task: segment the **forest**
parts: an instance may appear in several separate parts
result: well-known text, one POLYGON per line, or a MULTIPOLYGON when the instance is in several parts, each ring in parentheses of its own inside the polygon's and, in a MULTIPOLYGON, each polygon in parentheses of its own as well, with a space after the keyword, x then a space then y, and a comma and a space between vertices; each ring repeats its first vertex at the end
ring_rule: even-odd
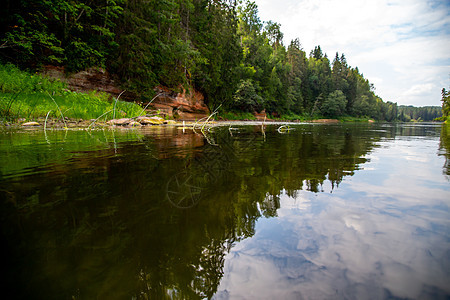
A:
POLYGON ((0 62, 5 63, 11 62, 23 69, 38 71, 45 65, 63 66, 68 73, 95 67, 105 68, 116 76, 123 88, 135 93, 139 99, 149 100, 155 95, 154 88, 159 85, 175 90, 183 88, 201 91, 211 112, 219 107, 222 111, 255 112, 265 111, 275 117, 283 116, 287 118, 312 117, 340 118, 345 116, 370 118, 387 121, 417 119, 416 115, 409 113, 405 107, 402 115, 396 103, 384 101, 375 94, 375 88, 356 67, 350 66, 344 53, 336 53, 330 59, 318 44, 310 53, 306 53, 297 37, 285 46, 280 24, 272 21, 262 22, 259 17, 257 5, 252 1, 220 0, 88 0, 26 0, 18 1, 6 0, 0 13, 0 62))
POLYGON ((441 118, 443 114, 442 107, 438 106, 426 106, 422 107, 406 106, 402 105, 398 107, 398 120, 403 122, 418 121, 432 121, 441 118))

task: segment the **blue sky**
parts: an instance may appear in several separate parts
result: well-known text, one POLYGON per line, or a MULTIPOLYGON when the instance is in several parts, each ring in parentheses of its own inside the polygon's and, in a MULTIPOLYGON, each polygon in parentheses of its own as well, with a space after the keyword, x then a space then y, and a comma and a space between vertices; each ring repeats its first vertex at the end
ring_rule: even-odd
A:
POLYGON ((259 15, 262 21, 272 20, 281 24, 285 46, 293 39, 298 38, 307 54, 318 44, 332 60, 337 52, 345 54, 348 64, 359 69, 369 81, 375 85, 377 94, 385 101, 396 102, 400 105, 413 105, 417 106, 434 105, 441 106, 441 88, 450 88, 450 0, 438 1, 412 0, 342 0, 338 1, 332 0, 254 0, 259 9, 259 15))

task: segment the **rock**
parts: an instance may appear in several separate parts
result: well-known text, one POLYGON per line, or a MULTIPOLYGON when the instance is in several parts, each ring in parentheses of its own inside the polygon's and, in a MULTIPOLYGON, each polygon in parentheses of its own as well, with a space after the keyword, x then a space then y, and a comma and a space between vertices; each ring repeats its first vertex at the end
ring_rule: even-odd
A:
POLYGON ((173 91, 165 87, 159 86, 154 89, 157 94, 157 96, 151 104, 152 108, 160 111, 170 117, 175 117, 184 120, 195 120, 200 119, 210 114, 209 110, 205 103, 203 94, 197 91, 192 88, 188 90, 181 87, 179 89, 180 92, 173 91))
POLYGON ((256 119, 262 121, 266 119, 267 115, 266 116, 266 111, 264 110, 259 113, 257 112, 254 112, 254 117, 255 115, 256 119))
POLYGON ((39 126, 41 125, 37 122, 31 121, 33 122, 27 122, 22 124, 22 126, 26 126, 28 127, 35 126, 39 126))
POLYGON ((315 123, 339 123, 339 120, 335 119, 315 119, 317 120, 313 120, 310 122, 315 123))
POLYGON ((148 119, 151 117, 143 116, 139 116, 135 119, 137 122, 142 122, 140 121, 148 119))
POLYGON ((122 118, 120 119, 113 119, 107 122, 108 125, 116 125, 121 126, 128 125, 131 121, 132 123, 132 120, 128 118, 122 118))
MULTIPOLYGON (((63 67, 47 65, 45 66, 42 74, 53 79, 58 79, 66 83, 67 83, 69 89, 73 91, 82 92, 99 91, 111 94, 114 98, 119 96, 122 91, 119 85, 107 71, 101 68, 91 68, 75 73, 68 74, 63 67)), ((130 92, 126 92, 121 95, 120 100, 126 100, 131 101, 135 99, 137 96, 130 92)))
POLYGON ((138 127, 142 126, 142 124, 138 122, 134 121, 132 121, 126 126, 133 127, 138 127))
POLYGON ((143 125, 160 125, 166 123, 166 119, 165 121, 163 118, 155 116, 153 117, 147 117, 143 116, 145 117, 140 117, 136 118, 136 121, 143 125))

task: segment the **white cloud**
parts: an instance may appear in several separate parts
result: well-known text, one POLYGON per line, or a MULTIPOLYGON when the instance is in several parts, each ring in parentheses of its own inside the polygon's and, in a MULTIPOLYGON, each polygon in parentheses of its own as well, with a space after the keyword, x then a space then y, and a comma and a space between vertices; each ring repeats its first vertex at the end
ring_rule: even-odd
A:
POLYGON ((359 69, 368 80, 376 84, 377 94, 387 101, 393 101, 399 104, 428 105, 440 105, 440 92, 443 87, 448 87, 450 83, 450 13, 450 5, 444 1, 404 0, 400 1, 378 0, 365 1, 353 0, 334 1, 330 0, 304 0, 300 1, 286 0, 273 1, 265 0, 256 0, 262 21, 272 20, 281 23, 285 39, 285 44, 298 37, 307 53, 317 45, 320 45, 330 58, 334 57, 335 52, 344 53, 350 65, 359 69), (410 94, 416 86, 427 86, 427 91, 420 94, 410 94))
POLYGON ((426 84, 421 84, 415 85, 405 92, 404 95, 408 96, 412 96, 423 95, 433 90, 433 85, 429 83, 426 84))

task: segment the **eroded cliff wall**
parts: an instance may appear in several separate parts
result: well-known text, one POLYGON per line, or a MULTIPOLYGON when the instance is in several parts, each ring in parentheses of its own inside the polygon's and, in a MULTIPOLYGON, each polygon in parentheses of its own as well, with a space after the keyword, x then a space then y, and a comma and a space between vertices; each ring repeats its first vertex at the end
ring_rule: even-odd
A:
MULTIPOLYGON (((192 89, 188 90, 180 87, 179 92, 171 90, 163 86, 159 86, 154 89, 157 94, 156 98, 152 102, 148 107, 149 110, 158 110, 167 116, 183 120, 194 120, 202 118, 209 115, 209 109, 205 103, 204 96, 199 92, 192 89)), ((64 71, 64 67, 50 66, 46 66, 43 72, 43 75, 63 81, 67 83, 70 90, 79 92, 100 91, 110 94, 114 97, 118 97, 122 90, 119 85, 107 71, 101 68, 92 68, 72 74, 67 75, 64 71)), ((121 96, 120 100, 132 101, 136 101, 136 94, 129 92, 124 92, 121 96)))

